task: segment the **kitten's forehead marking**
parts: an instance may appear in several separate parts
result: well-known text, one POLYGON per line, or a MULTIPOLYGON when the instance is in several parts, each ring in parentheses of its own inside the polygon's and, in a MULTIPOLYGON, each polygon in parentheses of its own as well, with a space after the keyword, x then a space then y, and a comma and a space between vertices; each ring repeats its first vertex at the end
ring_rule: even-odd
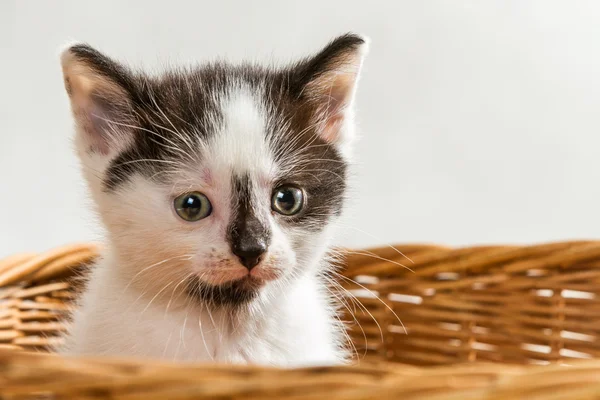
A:
POLYGON ((261 180, 273 172, 273 158, 268 146, 266 137, 267 115, 257 95, 252 93, 250 88, 241 87, 231 90, 221 101, 222 123, 221 128, 212 139, 208 149, 212 157, 212 167, 222 171, 226 170, 235 175, 250 175, 251 179, 261 180))

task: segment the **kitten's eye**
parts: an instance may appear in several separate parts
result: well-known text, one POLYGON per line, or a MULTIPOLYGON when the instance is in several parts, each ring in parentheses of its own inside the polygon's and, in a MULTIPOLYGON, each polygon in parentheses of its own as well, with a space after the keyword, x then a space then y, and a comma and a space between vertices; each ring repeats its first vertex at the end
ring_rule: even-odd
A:
POLYGON ((298 213, 302 209, 304 202, 304 194, 302 190, 296 187, 290 186, 285 186, 278 188, 274 191, 272 199, 272 209, 277 212, 283 215, 290 216, 298 213))
POLYGON ((176 213, 183 219, 192 222, 200 220, 209 216, 212 210, 212 205, 206 196, 198 192, 194 192, 181 195, 174 200, 174 205, 176 213))

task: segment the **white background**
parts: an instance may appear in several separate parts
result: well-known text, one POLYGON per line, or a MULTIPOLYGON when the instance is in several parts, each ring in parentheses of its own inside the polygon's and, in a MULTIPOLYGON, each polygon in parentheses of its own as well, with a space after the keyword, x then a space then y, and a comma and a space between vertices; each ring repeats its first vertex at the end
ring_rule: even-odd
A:
POLYGON ((0 11, 0 256, 19 251, 47 249, 64 243, 97 239, 100 233, 90 212, 70 142, 72 122, 61 79, 57 51, 69 39, 83 40, 120 59, 149 67, 225 56, 231 59, 286 60, 318 49, 333 36, 350 30, 368 35, 373 40, 358 94, 358 116, 363 138, 356 152, 360 162, 352 211, 347 215, 344 244, 359 246, 391 242, 432 242, 457 245, 497 242, 514 243, 600 237, 600 1, 360 1, 356 0, 250 1, 47 1, 1 0, 0 11))

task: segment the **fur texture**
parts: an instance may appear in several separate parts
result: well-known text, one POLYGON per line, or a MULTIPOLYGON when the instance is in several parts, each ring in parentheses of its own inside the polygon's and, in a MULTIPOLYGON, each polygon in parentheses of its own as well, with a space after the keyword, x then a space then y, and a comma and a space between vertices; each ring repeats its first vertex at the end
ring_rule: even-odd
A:
POLYGON ((330 268, 326 255, 336 220, 342 212, 353 131, 353 99, 366 45, 365 39, 349 33, 334 40, 319 53, 282 69, 217 63, 170 71, 157 77, 133 71, 86 45, 72 45, 61 55, 64 77, 76 124, 76 146, 90 190, 107 233, 103 257, 92 269, 63 352, 68 354, 127 355, 187 361, 207 361, 295 366, 340 363, 347 359, 343 341, 343 328, 336 318, 337 305, 327 291, 326 276, 330 268), (183 195, 200 193, 209 214, 195 221, 185 220, 174 205, 183 195), (298 204, 300 210, 286 215, 279 205, 298 204))

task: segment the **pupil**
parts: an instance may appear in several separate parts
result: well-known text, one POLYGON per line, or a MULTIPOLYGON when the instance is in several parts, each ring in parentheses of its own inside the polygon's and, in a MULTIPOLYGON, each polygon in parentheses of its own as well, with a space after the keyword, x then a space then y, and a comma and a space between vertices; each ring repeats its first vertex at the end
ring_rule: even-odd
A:
POLYGON ((189 216, 193 216, 197 215, 200 211, 201 207, 201 199, 196 196, 190 196, 185 199, 185 200, 183 204, 183 207, 186 212, 189 216))
POLYGON ((279 202, 283 209, 289 210, 293 208, 295 204, 295 197, 292 191, 288 190, 289 191, 283 191, 279 192, 278 196, 279 202))
POLYGON ((184 205, 184 207, 189 208, 199 208, 200 206, 200 200, 198 197, 192 196, 190 196, 186 198, 184 205))

